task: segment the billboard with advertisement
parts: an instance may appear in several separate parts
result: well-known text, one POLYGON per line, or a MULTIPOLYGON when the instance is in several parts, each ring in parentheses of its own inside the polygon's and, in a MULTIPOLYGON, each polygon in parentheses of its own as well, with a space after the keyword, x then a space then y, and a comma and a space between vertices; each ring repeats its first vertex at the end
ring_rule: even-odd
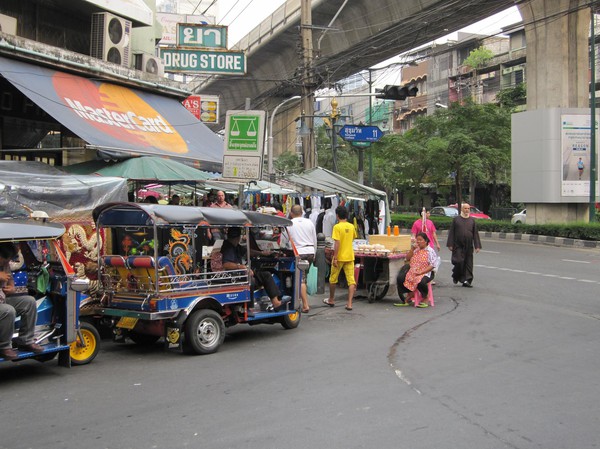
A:
POLYGON ((215 24, 215 17, 211 16, 193 15, 179 14, 156 12, 156 18, 162 28, 162 37, 159 43, 161 45, 171 45, 175 46, 177 43, 177 25, 180 23, 211 24, 215 24))
POLYGON ((219 124, 219 100, 218 96, 208 95, 191 95, 185 99, 182 103, 195 117, 202 122, 208 124, 219 124))

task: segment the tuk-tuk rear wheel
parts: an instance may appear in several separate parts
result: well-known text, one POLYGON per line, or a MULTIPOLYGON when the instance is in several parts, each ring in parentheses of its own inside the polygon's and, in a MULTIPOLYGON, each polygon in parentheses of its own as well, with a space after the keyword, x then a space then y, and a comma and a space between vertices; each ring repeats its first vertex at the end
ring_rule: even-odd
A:
POLYGON ((295 310, 294 313, 291 313, 286 315, 282 317, 281 322, 282 326, 286 329, 292 329, 297 328, 300 322, 301 317, 301 313, 299 310, 295 310))
POLYGON ((216 352, 224 341, 225 335, 225 326, 221 317, 216 311, 209 309, 200 309, 193 312, 187 320, 185 324, 185 334, 184 336, 187 352, 193 352, 197 354, 208 354, 216 352))
POLYGON ((90 323, 83 321, 81 321, 78 335, 76 340, 70 346, 70 350, 71 364, 76 366, 88 364, 95 358, 99 350, 100 335, 95 327, 90 323), (80 335, 83 340, 84 346, 80 339, 80 335))

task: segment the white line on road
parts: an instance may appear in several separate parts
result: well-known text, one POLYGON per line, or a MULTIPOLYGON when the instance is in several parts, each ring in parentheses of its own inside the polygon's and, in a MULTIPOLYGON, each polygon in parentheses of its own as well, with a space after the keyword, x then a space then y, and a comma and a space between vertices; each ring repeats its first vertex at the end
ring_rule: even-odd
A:
POLYGON ((588 261, 574 260, 566 259, 562 259, 562 261, 566 262, 579 263, 589 264, 592 263, 588 261))
POLYGON ((495 251, 485 250, 481 249, 480 252, 483 253, 496 254, 500 254, 500 252, 499 251, 495 251))
POLYGON ((546 277, 554 278, 564 280, 573 280, 577 282, 591 283, 600 284, 600 282, 596 280, 580 279, 552 274, 535 272, 531 272, 527 271, 502 267, 491 266, 483 265, 475 265, 475 266, 494 270, 499 271, 505 271, 524 274, 546 277))

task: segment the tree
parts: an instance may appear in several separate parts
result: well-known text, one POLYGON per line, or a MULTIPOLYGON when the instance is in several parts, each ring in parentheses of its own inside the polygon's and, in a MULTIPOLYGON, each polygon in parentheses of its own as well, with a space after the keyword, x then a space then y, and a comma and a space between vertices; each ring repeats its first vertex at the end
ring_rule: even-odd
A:
POLYGON ((277 158, 274 163, 275 170, 282 176, 292 173, 301 173, 303 170, 303 165, 298 154, 292 151, 286 151, 277 158))
MULTIPOLYGON (((395 188, 410 192, 421 192, 424 184, 434 183, 438 185, 447 184, 452 178, 456 187, 457 201, 462 201, 462 186, 467 182, 472 193, 476 182, 490 183, 494 192, 499 182, 507 181, 506 173, 510 172, 510 120, 511 110, 494 104, 478 105, 469 100, 462 104, 454 103, 447 109, 438 110, 432 115, 426 116, 417 120, 414 128, 403 134, 386 136, 375 146, 377 157, 376 163, 378 180, 388 192, 395 188)), ((497 200, 492 194, 492 201, 497 200)))
POLYGON ((473 69, 479 69, 485 66, 494 55, 493 51, 483 46, 480 46, 470 52, 469 56, 463 61, 463 65, 469 66, 473 69))
POLYGON ((520 83, 515 86, 510 88, 506 88, 499 91, 496 96, 496 103, 501 106, 513 109, 520 105, 522 105, 526 103, 527 94, 526 89, 526 83, 520 83))

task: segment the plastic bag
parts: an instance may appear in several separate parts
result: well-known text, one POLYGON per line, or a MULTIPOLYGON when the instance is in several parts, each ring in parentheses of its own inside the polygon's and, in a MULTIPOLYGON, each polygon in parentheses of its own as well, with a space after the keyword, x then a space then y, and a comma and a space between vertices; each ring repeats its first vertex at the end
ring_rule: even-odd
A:
POLYGON ((313 295, 317 293, 318 274, 318 270, 316 266, 312 265, 311 266, 307 275, 307 294, 309 295, 313 295))

